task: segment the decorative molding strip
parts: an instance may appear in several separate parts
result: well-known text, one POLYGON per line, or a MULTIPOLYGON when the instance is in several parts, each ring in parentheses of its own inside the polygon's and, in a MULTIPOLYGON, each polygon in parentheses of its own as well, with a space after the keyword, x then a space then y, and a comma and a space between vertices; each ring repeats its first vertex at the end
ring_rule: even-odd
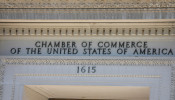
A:
POLYGON ((114 59, 116 60, 108 59, 83 59, 85 60, 81 59, 82 60, 76 59, 50 59, 34 58, 6 58, 1 60, 3 61, 3 62, 8 65, 8 64, 13 65, 11 64, 16 65, 114 65, 131 66, 172 66, 170 65, 175 64, 175 60, 157 59, 114 59))
POLYGON ((166 27, 162 28, 107 28, 103 27, 105 28, 0 28, 0 36, 137 36, 135 35, 142 36, 163 36, 174 36, 175 34, 175 28, 166 27))
POLYGON ((63 76, 78 77, 132 77, 135 78, 133 77, 138 78, 159 78, 162 76, 158 75, 99 75, 85 74, 17 74, 14 76, 19 76, 17 77, 22 76, 63 76))
POLYGON ((2 0, 0 4, 0 8, 168 8, 175 7, 175 1, 173 0, 14 0, 2 0))
POLYGON ((169 36, 175 35, 175 22, 172 20, 165 20, 153 21, 149 20, 145 21, 136 20, 114 21, 116 20, 96 21, 85 21, 81 20, 73 21, 62 21, 58 22, 48 21, 40 21, 36 22, 32 20, 30 21, 23 22, 23 21, 16 22, 5 20, 6 21, 1 21, 0 30, 0 36, 111 36, 122 36, 120 35, 133 36, 139 35, 142 36, 152 36, 156 35, 161 36, 159 35, 167 36, 171 35, 169 36))

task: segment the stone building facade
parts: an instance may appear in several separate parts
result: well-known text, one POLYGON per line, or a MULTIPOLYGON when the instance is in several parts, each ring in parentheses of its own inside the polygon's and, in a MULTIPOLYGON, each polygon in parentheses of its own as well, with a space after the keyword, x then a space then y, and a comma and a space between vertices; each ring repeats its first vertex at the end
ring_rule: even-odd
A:
POLYGON ((111 99, 118 100, 175 100, 175 26, 175 0, 88 0, 5 0, 1 0, 0 3, 0 100, 55 100, 70 99, 75 100, 79 99, 92 100, 102 99, 107 100, 111 99))

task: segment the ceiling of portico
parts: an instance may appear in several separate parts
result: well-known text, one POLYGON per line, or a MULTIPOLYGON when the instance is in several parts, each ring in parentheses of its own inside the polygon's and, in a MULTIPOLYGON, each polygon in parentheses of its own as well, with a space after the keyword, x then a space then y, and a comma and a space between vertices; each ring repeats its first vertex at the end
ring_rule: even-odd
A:
POLYGON ((42 95, 46 96, 48 98, 56 98, 73 99, 104 99, 111 100, 109 99, 118 100, 149 100, 150 88, 148 87, 142 87, 136 86, 138 87, 126 86, 78 86, 54 85, 26 85, 26 87, 31 89, 41 94, 42 95))

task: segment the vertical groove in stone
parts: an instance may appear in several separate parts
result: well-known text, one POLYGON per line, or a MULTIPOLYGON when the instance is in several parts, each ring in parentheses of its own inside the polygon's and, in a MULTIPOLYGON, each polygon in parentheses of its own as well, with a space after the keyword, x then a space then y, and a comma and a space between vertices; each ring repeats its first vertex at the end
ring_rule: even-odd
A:
POLYGON ((5 66, 3 65, 1 59, 0 62, 0 100, 2 100, 3 92, 3 86, 4 76, 5 66))
POLYGON ((172 67, 171 80, 171 87, 170 96, 170 100, 175 100, 175 65, 173 66, 172 67))

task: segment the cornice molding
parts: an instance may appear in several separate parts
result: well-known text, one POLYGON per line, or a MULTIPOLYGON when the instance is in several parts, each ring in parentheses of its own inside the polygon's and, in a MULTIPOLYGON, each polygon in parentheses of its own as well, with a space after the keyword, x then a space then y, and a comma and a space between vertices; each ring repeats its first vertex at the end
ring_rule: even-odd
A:
POLYGON ((175 7, 175 1, 173 0, 2 0, 0 4, 0 8, 170 8, 175 7))
POLYGON ((175 34, 175 25, 174 20, 153 20, 155 21, 147 20, 143 21, 139 20, 123 20, 125 21, 119 20, 120 21, 112 20, 102 20, 104 21, 98 20, 86 20, 88 21, 82 20, 73 20, 53 21, 55 20, 49 21, 41 21, 43 20, 36 21, 32 20, 26 21, 13 21, 3 20, 5 21, 0 21, 1 25, 0 26, 0 36, 138 36, 174 36, 175 34))
POLYGON ((175 36, 175 28, 166 27, 158 28, 104 28, 106 27, 102 28, 67 28, 28 28, 24 27, 26 28, 0 28, 1 32, 0 31, 0 36, 175 36))

